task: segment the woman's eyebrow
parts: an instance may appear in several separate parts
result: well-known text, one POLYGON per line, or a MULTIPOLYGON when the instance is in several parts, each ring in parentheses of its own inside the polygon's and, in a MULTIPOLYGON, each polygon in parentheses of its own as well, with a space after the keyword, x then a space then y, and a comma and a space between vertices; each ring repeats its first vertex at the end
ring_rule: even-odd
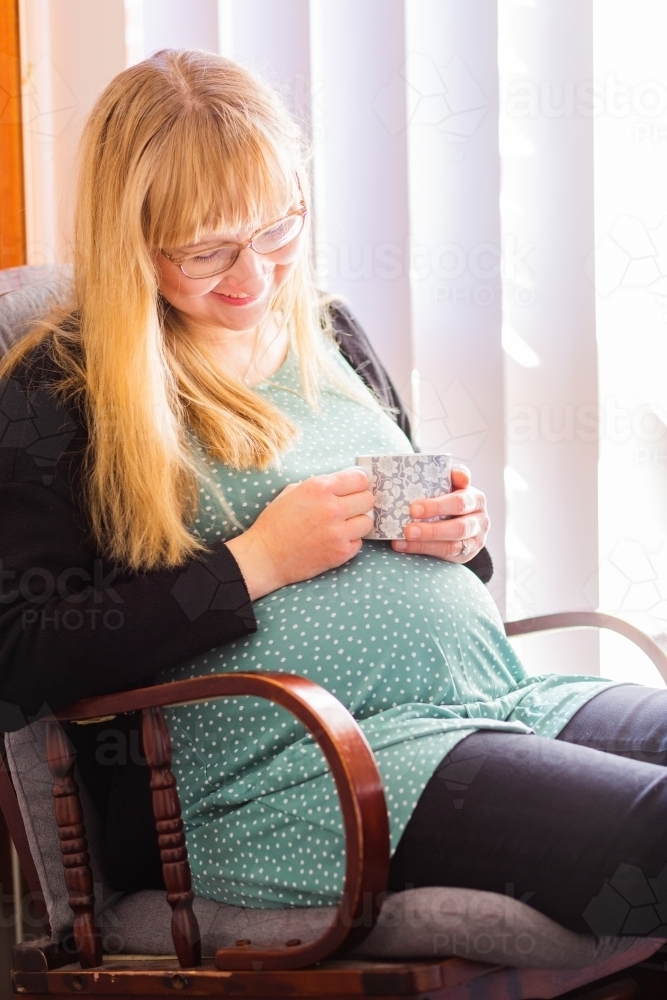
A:
POLYGON ((171 252, 184 253, 188 253, 206 247, 220 245, 226 243, 235 243, 234 238, 228 235, 215 235, 208 238, 189 245, 182 245, 170 248, 171 252))

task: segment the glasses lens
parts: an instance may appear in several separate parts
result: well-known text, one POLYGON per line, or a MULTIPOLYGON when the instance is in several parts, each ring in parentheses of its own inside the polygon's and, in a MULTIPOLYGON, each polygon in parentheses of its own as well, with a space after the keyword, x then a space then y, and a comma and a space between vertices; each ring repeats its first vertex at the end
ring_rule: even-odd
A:
POLYGON ((273 253, 287 247, 300 234, 304 224, 304 217, 300 214, 290 216, 274 224, 254 237, 252 244, 253 249, 260 254, 266 254, 273 253))
POLYGON ((221 272, 232 266, 236 257, 236 248, 227 246, 223 246, 205 253, 190 257, 182 262, 182 272, 188 277, 197 278, 211 276, 221 272))

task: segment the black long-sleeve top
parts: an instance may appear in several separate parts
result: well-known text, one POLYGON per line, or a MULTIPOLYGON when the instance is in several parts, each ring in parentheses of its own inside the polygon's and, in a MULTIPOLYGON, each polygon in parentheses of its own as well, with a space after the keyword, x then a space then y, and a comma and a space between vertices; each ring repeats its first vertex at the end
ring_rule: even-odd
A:
MULTIPOLYGON (((87 443, 86 423, 76 404, 64 405, 50 387, 60 377, 44 344, 37 347, 0 386, 0 731, 16 730, 36 716, 63 708, 81 698, 149 684, 158 672, 212 648, 256 631, 256 622, 246 586, 235 558, 221 540, 181 568, 140 573, 129 572, 108 562, 94 546, 85 507, 82 466, 87 443)), ((127 753, 113 760, 101 753, 99 736, 109 724, 67 727, 78 751, 80 770, 106 825, 107 858, 111 876, 118 889, 136 889, 161 884, 150 809, 147 768, 140 765, 141 753, 130 752, 133 739, 138 749, 137 722, 130 715, 113 724, 125 741, 127 753)), ((341 353, 393 414, 409 438, 409 419, 391 382, 361 329, 345 306, 335 306, 331 315, 341 353)), ((467 565, 486 583, 493 567, 485 549, 467 565)))

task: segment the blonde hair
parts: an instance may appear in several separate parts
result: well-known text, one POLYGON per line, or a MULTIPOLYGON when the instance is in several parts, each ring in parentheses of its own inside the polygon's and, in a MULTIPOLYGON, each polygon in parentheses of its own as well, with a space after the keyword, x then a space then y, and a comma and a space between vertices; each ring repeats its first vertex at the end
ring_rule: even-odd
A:
MULTIPOLYGON (((299 128, 276 93, 258 77, 233 62, 206 52, 165 50, 119 74, 104 91, 89 116, 82 139, 75 228, 73 305, 75 325, 63 313, 51 315, 8 355, 0 370, 5 375, 38 343, 49 336, 49 350, 63 375, 59 390, 83 403, 90 436, 85 469, 86 499, 92 532, 99 549, 111 558, 137 571, 177 566, 205 546, 188 528, 197 509, 200 473, 192 446, 194 434, 210 456, 235 468, 268 468, 295 440, 298 431, 288 417, 235 376, 220 369, 188 338, 183 318, 160 298, 154 257, 159 247, 194 245, 206 232, 255 228, 289 210, 301 190, 308 205, 306 153, 299 128)), ((332 366, 308 259, 306 231, 299 260, 271 305, 287 324, 292 346, 298 355, 304 396, 315 406, 320 382, 332 366)))

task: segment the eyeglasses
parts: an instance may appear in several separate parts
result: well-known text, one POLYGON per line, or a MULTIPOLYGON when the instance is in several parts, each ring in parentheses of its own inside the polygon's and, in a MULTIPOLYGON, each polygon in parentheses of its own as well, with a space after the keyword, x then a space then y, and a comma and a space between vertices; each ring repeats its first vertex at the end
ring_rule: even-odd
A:
POLYGON ((199 253, 179 257, 163 249, 161 252, 168 260, 177 265, 185 276, 194 279, 211 277, 230 269, 236 262, 242 250, 249 248, 260 255, 270 255, 275 262, 281 264, 291 263, 295 259, 297 252, 295 241, 304 228, 307 209, 303 201, 300 208, 280 219, 258 230, 244 243, 226 243, 199 253))

